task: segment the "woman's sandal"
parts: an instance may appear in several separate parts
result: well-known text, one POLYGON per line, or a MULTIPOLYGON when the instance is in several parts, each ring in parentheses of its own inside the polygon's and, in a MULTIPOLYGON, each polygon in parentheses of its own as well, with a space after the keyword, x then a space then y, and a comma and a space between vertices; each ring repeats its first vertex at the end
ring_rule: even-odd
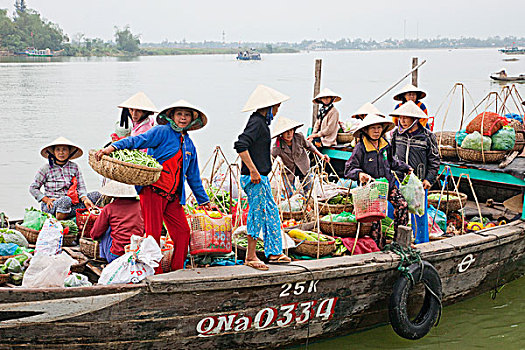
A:
POLYGON ((284 254, 277 255, 279 256, 269 258, 269 259, 268 263, 273 264, 286 264, 291 263, 291 259, 287 256, 284 254))
POLYGON ((244 264, 245 265, 253 268, 259 270, 263 271, 267 271, 269 268, 268 266, 261 261, 259 260, 246 260, 244 264))

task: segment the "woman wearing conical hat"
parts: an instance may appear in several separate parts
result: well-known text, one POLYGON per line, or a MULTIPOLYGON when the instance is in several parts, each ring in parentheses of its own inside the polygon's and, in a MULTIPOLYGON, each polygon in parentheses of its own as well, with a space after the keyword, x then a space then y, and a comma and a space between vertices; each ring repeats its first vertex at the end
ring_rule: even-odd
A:
POLYGON ((341 100, 340 96, 327 88, 324 88, 313 100, 313 102, 321 105, 311 134, 308 138, 309 141, 313 142, 316 147, 329 147, 337 144, 337 135, 339 128, 339 113, 333 104, 341 100))
POLYGON ((128 136, 135 136, 146 132, 154 126, 154 118, 151 116, 158 111, 154 104, 143 92, 139 92, 117 106, 122 109, 120 121, 116 127, 116 131, 112 136, 113 141, 118 141, 118 140, 128 136), (129 129, 129 134, 126 133, 129 129))
POLYGON ((372 103, 368 102, 364 104, 361 107, 351 115, 351 118, 362 120, 369 114, 373 114, 385 117, 372 103))
MULTIPOLYGON (((427 107, 420 100, 426 97, 426 92, 415 86, 411 84, 406 84, 393 98, 394 100, 401 101, 393 109, 397 109, 401 106, 408 101, 413 101, 427 116, 428 114, 427 107)), ((428 117, 425 119, 421 119, 421 124, 432 130, 433 126, 433 117, 430 123, 428 123, 428 117), (427 127, 427 123, 429 124, 427 127)), ((398 122, 397 117, 394 117, 393 120, 396 126, 398 122)))
POLYGON ((248 197, 249 209, 247 224, 248 245, 245 264, 259 270, 268 270, 268 266, 258 259, 256 255, 256 243, 261 230, 263 234, 265 254, 269 259, 270 263, 288 263, 292 260, 283 254, 281 230, 281 225, 278 208, 274 200, 268 176, 271 170, 271 135, 269 127, 282 102, 287 101, 289 97, 273 89, 260 84, 250 96, 242 111, 246 112, 253 111, 242 133, 234 144, 234 148, 242 160, 241 177, 241 184, 248 197))
POLYGON ((81 157, 83 153, 81 148, 69 140, 63 137, 56 138, 56 140, 42 148, 40 154, 49 161, 40 168, 33 182, 30 186, 30 193, 37 201, 41 203, 41 210, 45 212, 53 215, 60 220, 65 220, 75 215, 77 209, 94 207, 94 203, 98 202, 101 193, 95 192, 87 193, 86 186, 82 174, 78 165, 71 160, 81 157), (43 185, 44 193, 40 190, 43 185))
MULTIPOLYGON (((310 167, 310 161, 306 152, 309 151, 328 162, 331 159, 326 155, 321 154, 314 145, 304 137, 302 133, 295 131, 304 124, 284 117, 280 117, 273 129, 272 138, 276 138, 271 152, 273 157, 280 157, 285 167, 286 178, 285 186, 290 196, 293 194, 293 187, 296 175, 302 184, 310 167)), ((307 180, 304 185, 306 192, 310 187, 312 182, 307 180)))
MULTIPOLYGON (((125 149, 139 149, 148 148, 147 152, 163 166, 163 170, 159 179, 151 185, 140 188, 139 193, 146 234, 154 237, 159 244, 164 221, 170 236, 174 242, 174 252, 171 264, 172 270, 182 269, 187 255, 190 236, 190 231, 182 205, 185 205, 186 195, 185 184, 186 180, 199 205, 205 205, 209 207, 209 199, 204 189, 201 181, 196 149, 187 132, 200 129, 207 124, 207 117, 200 109, 182 99, 163 109, 157 116, 158 125, 143 134, 132 136, 116 142, 109 146, 97 152, 96 156, 99 161, 103 154, 107 155, 116 150, 125 149)), ((156 269, 156 273, 163 273, 160 266, 156 269)))
MULTIPOLYGON (((436 136, 421 124, 421 120, 427 119, 427 115, 412 101, 408 101, 399 108, 392 112, 389 116, 398 117, 397 129, 393 133, 391 142, 394 156, 397 159, 406 163, 414 169, 415 175, 422 181, 424 190, 430 189, 437 177, 440 165, 440 158, 436 136)), ((421 243, 428 242, 428 223, 426 210, 427 206, 425 204, 425 214, 420 217, 413 214, 412 221, 418 224, 412 226, 416 237, 416 243, 421 243)))
POLYGON ((106 259, 109 263, 125 253, 124 247, 130 243, 132 235, 144 236, 144 221, 141 212, 140 204, 136 197, 138 196, 134 186, 121 183, 114 181, 109 181, 100 189, 100 193, 105 196, 112 199, 110 203, 103 208, 94 225, 89 233, 92 239, 100 240, 99 248, 101 257, 106 259))
MULTIPOLYGON (((402 173, 410 173, 412 170, 407 164, 393 157, 392 148, 384 136, 386 132, 394 128, 393 122, 374 114, 368 114, 359 127, 354 133, 354 136, 359 137, 359 141, 355 147, 350 158, 345 165, 345 177, 363 183, 365 183, 373 179, 384 178, 388 179, 389 187, 388 198, 394 207, 394 240, 396 239, 399 225, 408 225, 408 204, 399 190, 395 185, 395 180, 391 171, 398 171, 402 173)), ((370 235, 376 242, 381 250, 384 246, 386 241, 386 237, 382 235, 380 222, 373 223, 370 235)))

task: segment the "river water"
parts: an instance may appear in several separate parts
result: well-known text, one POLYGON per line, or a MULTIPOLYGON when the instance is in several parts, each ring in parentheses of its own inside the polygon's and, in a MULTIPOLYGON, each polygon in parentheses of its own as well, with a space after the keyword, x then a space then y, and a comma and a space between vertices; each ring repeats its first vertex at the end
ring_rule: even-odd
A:
MULTIPOLYGON (((37 204, 27 192, 37 170, 46 161, 38 154, 42 146, 60 136, 65 136, 80 145, 86 154, 90 148, 100 148, 108 141, 120 114, 117 105, 138 91, 144 91, 159 108, 182 98, 203 108, 209 119, 207 127, 191 134, 198 149, 201 166, 211 154, 216 145, 220 145, 228 156, 233 156, 232 145, 247 120, 248 114, 240 112, 251 91, 259 84, 266 84, 291 96, 290 100, 282 105, 278 114, 304 122, 307 127, 311 124, 314 62, 316 58, 323 58, 322 84, 341 94, 344 99, 337 105, 343 120, 364 103, 374 99, 410 70, 412 56, 428 62, 419 71, 419 84, 428 94, 424 101, 433 116, 455 83, 463 82, 477 104, 489 91, 498 91, 502 86, 490 81, 489 74, 505 67, 510 75, 525 73, 525 58, 512 62, 504 62, 496 49, 450 50, 429 50, 307 52, 295 54, 263 55, 262 61, 238 62, 233 55, 143 57, 133 58, 66 58, 0 59, 0 118, 2 129, 0 140, 0 211, 4 211, 12 218, 23 217, 24 208, 37 204)), ((523 279, 508 286, 495 302, 486 295, 445 309, 441 325, 426 338, 417 342, 409 342, 399 339, 388 327, 312 345, 311 348, 323 349, 331 347, 376 348, 388 347, 395 348, 463 348, 502 345, 506 348, 525 348, 524 318, 525 300, 521 291, 525 286, 523 279)), ((461 118, 459 96, 455 95, 445 119, 446 102, 436 117, 437 129, 458 130, 461 118)), ((88 167, 87 156, 76 160, 82 169, 89 190, 97 190, 101 178, 88 167)), ((395 104, 391 97, 408 79, 375 104, 384 113, 390 112, 395 104)), ((473 107, 472 101, 466 100, 467 112, 473 107)), ((520 94, 525 97, 525 89, 520 85, 520 94)))

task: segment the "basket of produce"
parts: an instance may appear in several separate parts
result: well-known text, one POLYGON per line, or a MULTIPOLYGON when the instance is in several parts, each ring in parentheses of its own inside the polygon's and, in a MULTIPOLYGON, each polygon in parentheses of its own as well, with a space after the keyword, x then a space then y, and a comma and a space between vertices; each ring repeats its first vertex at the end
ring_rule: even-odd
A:
POLYGON ((352 134, 350 133, 345 133, 339 132, 337 135, 337 143, 339 144, 343 144, 352 142, 354 138, 352 134))
MULTIPOLYGON (((320 221, 320 229, 324 234, 341 237, 356 237, 358 226, 358 224, 353 214, 344 212, 340 214, 335 214, 324 216, 320 221)), ((371 223, 362 223, 359 228, 360 230, 359 236, 369 235, 372 225, 371 223)))
POLYGON ((27 240, 30 244, 35 244, 38 238, 40 231, 23 226, 19 224, 15 224, 15 229, 21 233, 27 240))
POLYGON ((524 134, 520 132, 521 133, 516 133, 515 145, 514 146, 513 151, 515 151, 522 152, 525 147, 525 141, 524 134))
POLYGON ((347 196, 339 194, 326 201, 321 201, 317 204, 319 204, 319 211, 320 215, 337 214, 344 212, 353 212, 352 198, 351 196, 347 196))
POLYGON ((62 220, 58 222, 62 225, 63 229, 63 245, 66 246, 71 246, 75 244, 73 243, 77 240, 79 231, 77 225, 74 220, 62 220))
MULTIPOLYGON (((247 248, 248 244, 248 240, 245 234, 239 234, 235 236, 233 247, 234 245, 234 251, 237 255, 238 259, 245 260, 246 256, 247 248)), ((264 243, 262 239, 257 239, 256 244, 256 254, 259 259, 266 262, 268 260, 264 252, 264 243)))
POLYGON ((459 157, 463 160, 472 162, 491 163, 497 163, 502 161, 505 157, 508 152, 506 151, 480 151, 471 149, 467 149, 462 147, 458 147, 457 150, 459 157))
POLYGON ((80 249, 83 254, 89 258, 94 259, 102 259, 100 255, 99 246, 99 242, 91 239, 84 238, 80 238, 79 242, 80 246, 80 249))
POLYGON ((92 228, 96 220, 101 212, 101 208, 95 207, 97 208, 89 209, 82 208, 76 209, 76 220, 77 230, 81 233, 81 237, 89 237, 92 228))
POLYGON ((162 171, 162 166, 152 157, 138 150, 118 150, 111 153, 110 156, 104 155, 100 161, 95 159, 96 150, 89 150, 89 163, 93 170, 105 177, 116 181, 131 185, 144 186, 150 185, 158 180, 162 171))
POLYGON ((439 210, 444 211, 448 208, 449 211, 457 211, 465 207, 468 198, 466 194, 459 192, 459 198, 455 191, 444 191, 442 196, 440 190, 428 191, 428 204, 433 206, 436 209, 441 195, 441 202, 439 205, 439 210))
POLYGON ((445 145, 447 146, 440 145, 439 148, 439 153, 442 159, 446 159, 450 160, 457 159, 458 157, 457 151, 456 147, 445 145))
POLYGON ((298 194, 282 201, 279 206, 279 210, 282 215, 283 220, 295 219, 296 221, 302 220, 306 217, 307 213, 306 212, 306 204, 305 206, 306 199, 302 195, 298 194))
POLYGON ((323 234, 319 234, 311 231, 304 231, 297 229, 293 229, 288 232, 288 235, 292 238, 296 245, 295 252, 298 254, 304 255, 312 257, 317 257, 318 251, 319 249, 319 256, 325 256, 331 254, 335 251, 336 247, 334 238, 323 234))
POLYGON ((373 181, 364 186, 355 188, 351 190, 355 211, 356 220, 359 222, 373 222, 378 221, 386 217, 386 214, 388 203, 387 199, 389 186, 388 180, 384 179, 379 179, 374 181, 373 181))

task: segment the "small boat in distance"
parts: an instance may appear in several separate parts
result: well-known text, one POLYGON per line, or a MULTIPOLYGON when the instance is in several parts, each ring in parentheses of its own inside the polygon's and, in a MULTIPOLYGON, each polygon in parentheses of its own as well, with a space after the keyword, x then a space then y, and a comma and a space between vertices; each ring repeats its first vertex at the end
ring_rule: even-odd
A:
POLYGON ((498 72, 494 73, 490 75, 490 78, 497 81, 506 82, 525 82, 525 74, 521 74, 518 76, 508 76, 504 68, 498 72))
POLYGON ((259 52, 258 52, 254 49, 249 49, 251 50, 240 51, 237 56, 236 59, 239 60, 247 61, 248 60, 261 60, 261 56, 259 52))
POLYGON ((498 51, 508 55, 521 54, 525 54, 525 49, 521 49, 514 45, 510 47, 506 47, 503 49, 499 49, 498 51))
POLYGON ((53 57, 54 55, 54 53, 48 48, 41 50, 40 50, 33 48, 28 48, 24 51, 19 53, 19 54, 28 56, 29 57, 53 57))

